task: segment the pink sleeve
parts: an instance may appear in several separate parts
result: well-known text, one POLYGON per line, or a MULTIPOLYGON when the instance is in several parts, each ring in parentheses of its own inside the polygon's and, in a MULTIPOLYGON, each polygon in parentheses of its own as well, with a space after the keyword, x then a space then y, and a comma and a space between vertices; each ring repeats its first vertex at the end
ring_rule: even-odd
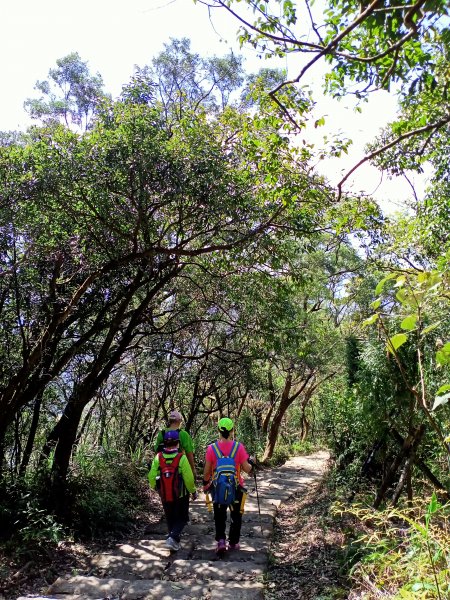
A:
POLYGON ((216 456, 212 447, 212 445, 209 445, 207 448, 206 453, 205 460, 210 462, 213 463, 215 462, 215 458, 216 456))
POLYGON ((246 461, 249 457, 249 455, 245 447, 241 442, 238 449, 238 450, 236 454, 236 464, 241 464, 246 461))

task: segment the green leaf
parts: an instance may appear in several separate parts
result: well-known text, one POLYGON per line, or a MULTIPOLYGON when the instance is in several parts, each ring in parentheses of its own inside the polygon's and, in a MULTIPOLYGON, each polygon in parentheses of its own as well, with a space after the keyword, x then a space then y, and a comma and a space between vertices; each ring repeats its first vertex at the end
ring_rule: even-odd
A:
POLYGON ((439 326, 441 322, 442 321, 438 321, 428 326, 422 331, 422 335, 424 335, 429 332, 433 330, 439 326))
POLYGON ((440 505, 438 502, 435 491, 433 492, 431 500, 427 510, 428 514, 432 514, 436 512, 440 507, 440 505))
POLYGON ((325 119, 323 116, 315 121, 314 126, 316 128, 324 125, 325 123, 325 119))
POLYGON ((429 273, 427 272, 421 272, 417 277, 417 279, 419 283, 423 283, 426 282, 429 276, 429 273))
POLYGON ((409 523, 411 526, 413 528, 422 535, 422 536, 427 537, 428 533, 426 528, 418 522, 413 519, 401 511, 394 510, 389 514, 397 516, 409 523))
POLYGON ((450 352, 445 350, 447 349, 446 348, 447 344, 442 349, 437 351, 435 357, 436 355, 436 361, 438 365, 443 366, 444 366, 450 363, 450 352))
POLYGON ((401 276, 397 277, 396 284, 395 282, 394 287, 402 287, 404 284, 406 280, 406 276, 404 275, 399 275, 401 276))
POLYGON ((388 351, 392 353, 393 353, 401 346, 407 341, 408 337, 406 334, 400 333, 395 335, 388 339, 387 346, 388 351))
POLYGON ((396 277, 395 273, 391 273, 380 281, 377 285, 375 290, 375 294, 378 295, 381 293, 384 287, 384 285, 387 281, 392 279, 396 277))
POLYGON ((380 307, 381 303, 381 299, 379 298, 370 304, 371 308, 373 308, 375 310, 380 307))
POLYGON ((436 396, 440 396, 441 395, 445 392, 450 390, 450 384, 444 384, 437 390, 436 395, 436 396))
POLYGON ((407 303, 407 295, 406 291, 402 288, 400 288, 396 294, 395 296, 400 303, 405 304, 407 303))
POLYGON ((374 314, 370 317, 362 322, 362 326, 365 327, 373 324, 378 320, 379 316, 376 312, 375 314, 374 314))
POLYGON ((416 326, 417 321, 418 317, 417 315, 410 315, 403 319, 401 323, 401 328, 407 331, 409 331, 413 330, 416 326))
POLYGON ((436 396, 435 399, 433 406, 431 410, 433 411, 439 406, 445 404, 449 401, 450 397, 450 393, 448 393, 441 396, 436 396))

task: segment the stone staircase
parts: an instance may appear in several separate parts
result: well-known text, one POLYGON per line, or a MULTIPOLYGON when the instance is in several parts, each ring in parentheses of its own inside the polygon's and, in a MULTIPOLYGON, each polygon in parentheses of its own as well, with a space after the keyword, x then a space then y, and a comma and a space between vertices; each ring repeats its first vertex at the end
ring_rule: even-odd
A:
POLYGON ((208 512, 203 495, 190 506, 191 523, 184 530, 181 550, 171 554, 164 544, 166 534, 165 522, 160 522, 148 528, 146 539, 131 540, 127 543, 117 544, 113 550, 91 557, 88 571, 84 574, 66 574, 59 577, 48 589, 45 596, 21 596, 18 600, 161 600, 262 600, 264 596, 264 573, 266 569, 275 516, 278 506, 294 493, 304 491, 320 479, 326 467, 328 456, 327 452, 319 452, 309 456, 294 457, 277 469, 257 471, 257 486, 260 504, 258 508, 254 479, 247 479, 246 483, 249 493, 245 507, 239 551, 228 552, 219 560, 215 554, 214 525, 212 513, 208 512))

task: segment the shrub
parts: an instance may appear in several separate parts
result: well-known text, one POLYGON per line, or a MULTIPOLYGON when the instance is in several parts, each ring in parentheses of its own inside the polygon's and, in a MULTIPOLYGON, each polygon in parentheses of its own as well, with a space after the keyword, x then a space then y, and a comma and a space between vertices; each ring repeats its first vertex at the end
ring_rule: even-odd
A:
POLYGON ((372 598, 371 591, 379 590, 380 596, 396 599, 408 598, 435 599, 443 600, 450 597, 450 574, 449 569, 450 549, 450 504, 440 505, 434 495, 428 500, 417 500, 412 508, 407 507, 403 510, 395 509, 381 511, 355 506, 348 508, 336 505, 334 512, 343 515, 354 515, 360 520, 367 532, 355 542, 358 549, 358 557, 353 556, 346 567, 351 567, 354 590, 358 589, 370 595, 363 597, 372 598))
POLYGON ((137 511, 147 508, 148 486, 146 477, 147 469, 143 461, 135 462, 129 458, 114 452, 103 452, 91 457, 88 469, 85 463, 73 472, 69 480, 69 488, 68 493, 72 506, 71 524, 78 535, 96 537, 107 534, 124 532, 129 526, 137 511))
POLYGON ((252 455, 257 455, 262 453, 264 446, 264 440, 259 430, 258 430, 254 419, 249 411, 243 411, 236 423, 236 436, 238 440, 244 444, 248 452, 252 455))
POLYGON ((15 555, 33 556, 43 548, 68 537, 68 532, 46 508, 44 496, 45 487, 41 475, 36 473, 33 478, 22 479, 13 481, 4 480, 0 495, 0 521, 2 525, 0 532, 0 540, 8 551, 15 555))

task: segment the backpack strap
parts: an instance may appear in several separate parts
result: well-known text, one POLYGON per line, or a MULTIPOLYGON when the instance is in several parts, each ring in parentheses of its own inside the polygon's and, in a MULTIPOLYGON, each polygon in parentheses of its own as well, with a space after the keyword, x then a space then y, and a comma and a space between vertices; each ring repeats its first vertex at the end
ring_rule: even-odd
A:
POLYGON ((161 460, 163 466, 169 465, 173 465, 175 469, 176 468, 178 467, 181 459, 183 455, 183 453, 179 452, 177 454, 173 459, 169 459, 170 462, 164 457, 162 452, 158 452, 158 458, 160 466, 161 468, 161 460))
POLYGON ((180 462, 183 455, 183 453, 182 452, 178 452, 178 453, 174 458, 171 463, 174 467, 175 468, 177 468, 178 467, 180 462))
POLYGON ((233 445, 231 451, 229 455, 229 457, 234 459, 239 447, 240 443, 235 441, 233 441, 233 445))
MULTIPOLYGON (((230 452, 227 458, 232 458, 234 459, 239 447, 240 443, 235 441, 234 440, 230 452)), ((218 446, 217 442, 216 442, 212 444, 212 447, 215 453, 217 458, 219 459, 224 457, 224 455, 218 446)))
POLYGON ((216 455, 217 459, 223 458, 224 456, 222 452, 218 446, 217 442, 216 442, 211 445, 216 455))

